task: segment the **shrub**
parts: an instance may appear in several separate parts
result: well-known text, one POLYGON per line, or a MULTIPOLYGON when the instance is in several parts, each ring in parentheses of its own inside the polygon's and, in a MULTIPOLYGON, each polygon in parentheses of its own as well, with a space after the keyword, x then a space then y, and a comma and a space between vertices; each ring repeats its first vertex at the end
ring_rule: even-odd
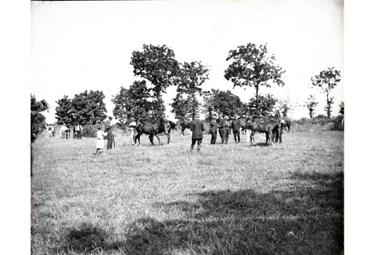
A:
POLYGON ((92 138, 96 137, 96 133, 98 129, 96 125, 86 125, 83 127, 82 136, 85 137, 94 137, 92 138))

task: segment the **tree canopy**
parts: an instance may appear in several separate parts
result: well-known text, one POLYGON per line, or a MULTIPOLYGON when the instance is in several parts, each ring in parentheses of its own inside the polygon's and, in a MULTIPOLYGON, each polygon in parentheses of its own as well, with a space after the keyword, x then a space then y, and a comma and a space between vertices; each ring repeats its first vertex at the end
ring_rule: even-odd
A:
POLYGON ((330 118, 331 116, 332 106, 334 101, 330 94, 334 87, 338 85, 338 84, 341 80, 341 72, 333 67, 331 67, 326 70, 321 71, 320 73, 316 75, 311 78, 313 88, 314 87, 318 87, 325 93, 326 99, 326 103, 325 110, 327 114, 327 117, 330 118))
POLYGON ((239 46, 234 50, 230 50, 226 61, 231 61, 228 67, 225 71, 224 77, 229 80, 234 84, 234 87, 254 87, 256 97, 259 97, 259 90, 261 86, 270 87, 272 83, 276 84, 279 86, 284 86, 284 82, 282 79, 282 75, 284 72, 280 66, 276 64, 274 55, 268 55, 268 53, 266 45, 261 45, 257 46, 253 43, 249 43, 245 46, 239 46))
POLYGON ((278 101, 276 98, 269 94, 265 95, 267 96, 261 96, 261 95, 257 97, 251 98, 248 103, 249 115, 253 117, 253 118, 271 116, 278 101))
POLYGON ((222 91, 218 89, 211 89, 211 91, 204 92, 204 110, 211 116, 215 112, 224 116, 233 116, 237 114, 241 115, 244 108, 244 106, 239 97, 228 90, 226 91, 222 91))
POLYGON ((313 118, 316 106, 318 105, 318 102, 317 102, 315 97, 312 95, 310 95, 307 99, 307 100, 305 104, 305 105, 307 108, 309 112, 309 117, 312 118, 313 118))
POLYGON ((150 93, 150 89, 147 87, 145 79, 141 81, 136 81, 127 89, 121 86, 120 92, 113 97, 112 101, 114 104, 113 115, 122 123, 126 122, 128 119, 135 118, 148 119, 152 111, 154 106, 152 102, 152 97, 150 93))
POLYGON ((175 80, 177 87, 177 92, 176 96, 173 100, 172 107, 172 112, 175 113, 176 118, 183 119, 187 114, 191 114, 193 119, 200 106, 200 103, 197 96, 201 96, 202 92, 202 86, 204 82, 208 79, 208 74, 209 70, 200 62, 185 62, 181 64, 175 80))
POLYGON ((57 101, 58 106, 56 108, 56 118, 58 124, 73 125, 78 123, 82 125, 89 124, 94 124, 102 122, 107 116, 106 111, 105 103, 102 101, 105 97, 103 91, 94 91, 90 90, 89 93, 87 90, 79 94, 76 94, 73 99, 69 99, 67 95, 57 101))
POLYGON ((130 64, 133 66, 133 71, 134 75, 146 79, 154 86, 150 89, 153 91, 153 95, 156 99, 154 103, 155 108, 154 113, 156 115, 163 115, 165 110, 164 103, 162 99, 162 93, 166 93, 166 89, 171 85, 174 85, 174 80, 177 74, 179 66, 178 62, 175 58, 174 51, 165 45, 159 46, 151 45, 153 44, 148 45, 144 44, 142 51, 133 51, 130 64))
POLYGON ((37 101, 35 96, 31 94, 31 100, 30 104, 31 108, 31 142, 34 142, 40 132, 46 128, 45 117, 41 112, 45 111, 45 110, 49 109, 49 106, 46 100, 37 101))

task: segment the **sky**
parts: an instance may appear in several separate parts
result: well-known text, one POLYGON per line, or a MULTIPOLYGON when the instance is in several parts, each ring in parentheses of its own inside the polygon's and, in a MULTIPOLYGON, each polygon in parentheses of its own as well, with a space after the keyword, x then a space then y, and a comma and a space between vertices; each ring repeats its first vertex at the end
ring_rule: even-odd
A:
MULTIPOLYGON (((283 77, 286 85, 282 88, 275 86, 260 89, 261 94, 271 93, 279 99, 289 101, 294 107, 289 114, 291 118, 308 117, 308 111, 303 105, 310 94, 315 95, 319 103, 315 114, 324 114, 325 96, 316 88, 311 88, 311 77, 332 66, 343 72, 343 0, 240 0, 235 1, 127 1, 57 2, 32 2, 31 43, 32 65, 31 92, 38 99, 46 99, 50 105, 50 111, 46 114, 48 123, 54 122, 55 101, 67 94, 70 98, 86 90, 102 90, 106 96, 105 101, 109 115, 113 108, 112 97, 118 93, 121 86, 128 88, 135 81, 141 78, 133 76, 133 67, 129 64, 133 50, 142 50, 142 44, 166 45, 174 50, 176 59, 181 62, 200 61, 210 69, 209 78, 203 85, 204 89, 216 88, 223 90, 230 90, 237 95, 245 102, 256 93, 253 88, 233 88, 233 84, 224 78, 224 71, 229 64, 226 60, 229 50, 248 43, 267 44, 268 52, 275 55, 276 61, 286 72, 283 77)), ((338 115, 339 103, 344 100, 343 81, 331 92, 335 99, 332 115, 338 115)), ((171 110, 169 104, 175 96, 175 87, 170 87, 164 97, 167 110, 171 110)), ((173 118, 172 114, 168 112, 168 117, 173 118)))

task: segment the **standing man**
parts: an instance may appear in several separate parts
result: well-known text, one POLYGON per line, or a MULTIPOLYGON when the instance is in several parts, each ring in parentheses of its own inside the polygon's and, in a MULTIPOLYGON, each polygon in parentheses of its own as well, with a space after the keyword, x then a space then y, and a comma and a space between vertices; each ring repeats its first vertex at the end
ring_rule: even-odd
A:
POLYGON ((226 124, 226 122, 224 118, 223 117, 223 116, 220 117, 219 126, 219 132, 221 139, 221 143, 224 144, 225 140, 226 124))
POLYGON ((113 126, 110 126, 107 131, 107 148, 108 150, 113 148, 113 144, 115 149, 115 141, 113 131, 113 126))
POLYGON ((196 142, 197 142, 197 152, 201 151, 200 150, 203 137, 204 125, 199 119, 199 115, 197 114, 196 113, 195 118, 192 122, 191 121, 190 128, 192 132, 192 141, 190 149, 191 154, 193 149, 193 148, 196 142))
POLYGON ((215 144, 216 143, 217 135, 217 122, 213 115, 212 118, 210 122, 210 129, 209 133, 211 134, 211 144, 215 144))
POLYGON ((132 118, 128 126, 129 127, 130 135, 131 145, 134 145, 136 143, 135 138, 135 132, 137 124, 136 123, 132 118))
POLYGON ((77 139, 82 139, 82 126, 78 123, 75 127, 76 135, 77 135, 77 139))
POLYGON ((231 124, 229 120, 229 117, 227 116, 225 116, 225 135, 224 133, 225 139, 225 144, 229 143, 228 142, 231 129, 231 124))
POLYGON ((241 142, 240 141, 240 127, 241 129, 240 117, 237 115, 236 115, 232 122, 231 126, 233 133, 234 137, 234 141, 237 143, 241 142))

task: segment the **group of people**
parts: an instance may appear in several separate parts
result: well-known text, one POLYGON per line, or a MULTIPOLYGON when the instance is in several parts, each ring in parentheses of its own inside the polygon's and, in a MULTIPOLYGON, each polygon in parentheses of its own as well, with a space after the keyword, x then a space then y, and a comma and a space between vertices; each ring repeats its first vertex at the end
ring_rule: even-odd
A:
POLYGON ((221 143, 223 144, 227 144, 229 140, 229 136, 232 130, 233 134, 235 143, 239 143, 240 141, 241 123, 240 116, 236 115, 231 121, 228 116, 222 117, 221 116, 217 122, 217 117, 212 117, 211 121, 210 122, 210 131, 209 131, 211 135, 211 144, 215 144, 216 143, 218 130, 219 128, 219 134, 221 139, 221 143))
POLYGON ((105 124, 105 133, 102 129, 102 125, 103 126, 101 123, 98 127, 98 131, 96 133, 96 154, 101 154, 104 148, 104 140, 106 137, 107 141, 107 150, 109 150, 113 148, 115 148, 115 138, 113 132, 113 126, 114 128, 113 122, 112 124, 113 118, 111 117, 109 117, 105 124))
MULTIPOLYGON (((221 138, 221 144, 227 144, 229 140, 230 133, 233 132, 234 139, 235 143, 239 143, 240 141, 241 123, 240 116, 236 115, 231 121, 228 116, 222 117, 212 116, 210 123, 210 128, 209 132, 211 135, 211 139, 210 144, 216 144, 218 131, 219 129, 219 134, 221 138)), ((197 151, 200 151, 202 140, 203 139, 204 123, 199 120, 199 115, 195 115, 195 120, 191 122, 190 127, 192 134, 192 141, 190 149, 191 153, 194 147, 197 141, 197 151)))

